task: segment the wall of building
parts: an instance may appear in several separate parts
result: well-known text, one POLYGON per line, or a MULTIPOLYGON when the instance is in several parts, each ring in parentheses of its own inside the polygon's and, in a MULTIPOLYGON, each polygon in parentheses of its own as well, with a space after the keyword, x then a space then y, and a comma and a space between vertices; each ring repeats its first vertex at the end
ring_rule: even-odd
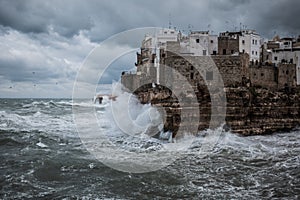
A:
POLYGON ((271 66, 260 66, 252 65, 254 66, 250 66, 250 78, 252 86, 259 86, 264 87, 270 89, 277 89, 277 81, 278 77, 277 67, 271 66))
POLYGON ((260 57, 260 41, 261 39, 259 35, 255 34, 251 33, 253 34, 250 34, 250 42, 251 46, 250 46, 251 48, 249 53, 250 57, 250 61, 255 61, 253 62, 259 61, 260 57))
POLYGON ((234 56, 214 56, 212 57, 223 79, 224 85, 227 86, 231 86, 235 85, 236 86, 240 86, 242 85, 244 80, 246 80, 250 79, 249 72, 249 58, 248 54, 240 54, 242 55, 234 56))
POLYGON ((164 60, 164 64, 174 70, 174 72, 168 68, 160 67, 160 83, 163 83, 167 85, 171 85, 172 81, 181 81, 179 75, 175 73, 180 73, 186 79, 182 81, 182 85, 186 84, 199 85, 204 85, 207 83, 204 81, 209 81, 213 80, 218 84, 220 77, 217 77, 217 72, 221 75, 223 82, 225 86, 230 86, 235 85, 237 86, 242 85, 244 80, 250 80, 249 69, 249 64, 248 60, 249 58, 247 54, 242 54, 238 56, 214 56, 210 57, 194 56, 172 56, 168 57, 164 60), (214 71, 216 65, 219 72, 214 71))
POLYGON ((178 37, 180 37, 180 33, 178 31, 171 29, 162 29, 158 32, 157 36, 157 40, 156 43, 157 47, 164 47, 166 45, 167 41, 177 41, 181 38, 178 37))
POLYGON ((300 83, 300 67, 299 64, 296 68, 296 72, 297 84, 299 87, 300 83))
POLYGON ((218 43, 217 36, 215 35, 210 35, 208 31, 199 31, 197 32, 192 32, 188 37, 188 43, 187 47, 186 47, 189 52, 195 55, 201 56, 202 55, 206 56, 207 55, 217 54, 218 48, 218 43))
POLYGON ((278 86, 279 88, 283 88, 287 86, 290 87, 296 87, 297 83, 296 76, 296 65, 294 64, 284 64, 280 63, 279 65, 278 63, 278 86))
POLYGON ((140 87, 140 76, 136 74, 122 74, 121 78, 121 82, 124 87, 131 91, 134 91, 136 87, 137 88, 140 87))
POLYGON ((262 47, 260 55, 260 62, 264 65, 273 65, 272 58, 272 50, 268 49, 267 49, 266 45, 267 46, 265 43, 262 47))
POLYGON ((234 38, 226 37, 218 37, 218 51, 219 55, 231 55, 239 52, 239 40, 234 38))

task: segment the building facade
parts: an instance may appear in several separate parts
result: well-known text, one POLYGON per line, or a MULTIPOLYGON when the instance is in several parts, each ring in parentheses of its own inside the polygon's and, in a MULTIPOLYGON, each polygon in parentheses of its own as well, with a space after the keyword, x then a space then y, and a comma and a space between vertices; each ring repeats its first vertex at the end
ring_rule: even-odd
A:
MULTIPOLYGON (((297 85, 300 85, 300 37, 296 38, 284 38, 280 39, 277 35, 272 41, 269 41, 262 45, 262 55, 261 60, 262 58, 262 63, 267 63, 268 65, 272 65, 277 67, 280 65, 285 64, 291 67, 296 66, 295 73, 297 74, 289 74, 290 76, 294 76, 290 79, 295 79, 297 85), (292 64, 290 65, 287 64, 292 64)), ((293 69, 288 70, 291 71, 295 69, 293 69)))
POLYGON ((249 54, 249 60, 253 62, 259 62, 260 56, 260 49, 261 39, 260 35, 253 30, 241 30, 243 31, 233 32, 224 32, 220 33, 218 40, 218 44, 219 48, 218 50, 220 55, 230 55, 242 53, 246 53, 249 54))

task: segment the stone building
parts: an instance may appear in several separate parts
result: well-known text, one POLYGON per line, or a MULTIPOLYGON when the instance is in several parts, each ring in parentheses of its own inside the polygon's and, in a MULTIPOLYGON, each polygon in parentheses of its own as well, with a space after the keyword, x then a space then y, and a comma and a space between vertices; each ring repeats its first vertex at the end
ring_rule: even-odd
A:
POLYGON ((260 35, 253 30, 240 30, 242 31, 234 32, 224 32, 220 33, 218 40, 218 50, 220 55, 229 55, 241 53, 246 53, 250 55, 249 60, 253 62, 258 62, 260 58, 260 43, 261 39, 260 35))
MULTIPOLYGON (((277 35, 272 41, 269 41, 262 45, 262 53, 261 60, 263 64, 268 65, 273 65, 277 67, 280 65, 281 67, 285 65, 293 68, 288 71, 295 70, 296 74, 295 76, 297 85, 300 85, 300 37, 297 38, 299 39, 293 38, 284 38, 280 39, 277 35)), ((292 79, 295 77, 289 77, 292 79)))
POLYGON ((219 55, 229 55, 238 54, 239 52, 239 40, 240 32, 223 32, 225 33, 220 33, 220 35, 218 38, 218 49, 219 55))
POLYGON ((146 82, 152 81, 154 83, 159 83, 160 79, 159 68, 160 64, 160 60, 166 56, 166 52, 167 44, 170 46, 173 42, 174 45, 171 49, 181 55, 189 55, 193 56, 208 55, 217 55, 218 46, 217 35, 213 35, 209 34, 209 31, 192 31, 189 35, 185 36, 179 31, 171 29, 160 29, 156 35, 146 35, 142 43, 140 52, 137 53, 136 72, 135 74, 125 73, 125 71, 122 75, 122 82, 125 85, 129 85, 130 89, 135 88, 144 83, 146 78, 146 82))
MULTIPOLYGON (((261 62, 251 60, 251 53, 241 51, 243 47, 244 33, 222 35, 218 39, 219 55, 207 56, 210 49, 203 43, 206 37, 198 43, 198 35, 182 36, 179 32, 177 37, 169 40, 165 37, 163 42, 157 44, 157 39, 146 36, 141 48, 141 52, 137 54, 137 72, 133 74, 122 73, 122 83, 135 94, 142 103, 147 103, 164 108, 165 113, 164 131, 171 131, 173 137, 182 135, 185 131, 195 134, 200 130, 219 127, 224 125, 236 133, 247 135, 270 133, 293 128, 299 125, 300 101, 299 103, 300 89, 297 85, 297 67, 295 63, 281 62, 274 64, 269 60, 278 46, 277 42, 265 44, 273 50, 264 52, 261 57, 269 61, 261 62), (206 52, 204 53, 205 48, 208 48, 206 52)), ((259 41, 249 37, 244 49, 250 44, 248 50, 252 51, 251 44, 259 46, 259 41)))
POLYGON ((142 43, 141 52, 137 54, 137 70, 135 74, 122 73, 122 83, 130 89, 137 88, 143 84, 150 83, 162 84, 171 79, 179 81, 178 73, 175 74, 164 66, 165 65, 173 69, 187 79, 194 86, 207 84, 205 81, 214 77, 214 72, 207 69, 211 63, 217 67, 222 77, 225 86, 243 86, 247 81, 250 85, 268 88, 274 90, 281 89, 285 87, 296 87, 300 82, 300 66, 298 56, 300 49, 300 40, 296 41, 285 39, 277 39, 264 44, 262 49, 261 54, 257 53, 261 58, 260 62, 257 61, 256 49, 259 45, 260 41, 260 36, 253 31, 227 32, 221 33, 217 40, 216 36, 209 35, 208 31, 199 31, 191 32, 188 36, 184 36, 179 32, 168 29, 166 30, 162 29, 157 36, 146 36, 142 43), (251 61, 251 53, 248 53, 251 49, 255 49, 254 54, 251 61), (210 63, 201 67, 202 62, 210 63), (199 65, 201 69, 207 67, 204 71, 199 70, 199 65), (293 57, 288 61, 289 56, 293 57), (199 64, 198 68, 194 63, 199 64), (215 55, 217 51, 219 54, 215 55), (274 58, 278 55, 277 59, 274 58), (254 57, 256 61, 253 61, 254 57))
POLYGON ((251 65, 249 69, 250 69, 250 78, 252 86, 254 86, 259 87, 259 86, 270 89, 276 90, 278 87, 277 88, 278 82, 278 71, 276 67, 274 66, 269 66, 255 65, 251 65))
POLYGON ((209 31, 192 31, 188 36, 186 39, 182 39, 181 42, 181 46, 184 48, 186 48, 186 52, 193 55, 198 55, 198 56, 202 55, 206 56, 207 55, 216 55, 218 50, 218 46, 217 35, 211 35, 210 36, 209 31))

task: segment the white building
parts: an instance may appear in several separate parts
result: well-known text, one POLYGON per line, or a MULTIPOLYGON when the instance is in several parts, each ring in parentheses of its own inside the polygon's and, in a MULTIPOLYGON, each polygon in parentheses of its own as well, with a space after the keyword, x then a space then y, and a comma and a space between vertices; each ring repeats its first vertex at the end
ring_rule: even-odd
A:
POLYGON ((187 51, 192 55, 198 56, 205 55, 203 56, 210 55, 217 55, 218 47, 218 36, 216 35, 211 35, 210 36, 209 31, 193 31, 195 32, 191 32, 188 36, 187 39, 188 45, 184 44, 184 41, 181 42, 181 46, 186 48, 187 51))
POLYGON ((261 39, 260 35, 254 30, 243 30, 242 29, 241 34, 239 37, 239 51, 242 53, 248 53, 250 57, 250 61, 257 62, 255 61, 259 61, 260 57, 260 53, 261 39))
POLYGON ((297 85, 300 85, 300 38, 297 39, 297 40, 293 38, 283 38, 278 41, 277 40, 278 46, 278 48, 276 48, 272 49, 272 63, 274 63, 276 65, 280 63, 287 63, 296 64, 296 75, 297 85))
POLYGON ((249 54, 249 60, 254 62, 258 62, 260 58, 260 54, 261 38, 259 34, 254 30, 240 30, 242 31, 234 32, 228 32, 228 31, 220 33, 219 42, 221 43, 219 44, 220 48, 219 51, 223 51, 218 53, 220 54, 227 55, 241 53, 245 53, 249 54))
POLYGON ((188 36, 182 35, 182 33, 173 29, 160 29, 156 35, 146 35, 142 43, 141 54, 140 54, 142 58, 140 64, 144 66, 137 68, 137 74, 148 73, 150 67, 149 63, 154 63, 154 65, 157 69, 157 80, 159 80, 159 54, 161 49, 166 50, 167 42, 179 42, 179 52, 175 52, 183 55, 200 56, 217 55, 218 47, 218 39, 217 35, 210 35, 208 31, 197 31, 191 32, 188 36))
POLYGON ((179 32, 175 30, 171 29, 162 29, 154 36, 146 35, 144 40, 142 42, 142 48, 152 48, 155 52, 152 53, 158 53, 157 51, 160 49, 166 49, 166 42, 176 42, 176 41, 180 42, 180 46, 183 54, 188 54, 197 56, 204 55, 217 55, 218 45, 218 35, 210 35, 208 31, 195 31, 191 32, 188 36, 183 36, 179 30, 179 32))
MULTIPOLYGON (((173 29, 161 29, 156 36, 156 46, 159 48, 165 48, 168 41, 176 41, 180 40, 181 33, 173 29)), ((155 40, 155 37, 154 38, 155 40)))

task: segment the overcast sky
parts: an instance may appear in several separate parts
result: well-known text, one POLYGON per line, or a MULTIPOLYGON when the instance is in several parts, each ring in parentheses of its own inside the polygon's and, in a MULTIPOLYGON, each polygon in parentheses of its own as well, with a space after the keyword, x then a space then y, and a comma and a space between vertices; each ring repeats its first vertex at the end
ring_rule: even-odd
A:
MULTIPOLYGON (((239 30, 241 25, 256 30, 265 38, 271 38, 276 34, 283 36, 295 36, 300 34, 300 0, 294 0, 191 0, 187 1, 173 0, 166 0, 162 1, 156 0, 147 1, 137 0, 63 0, 42 0, 0 0, 0 46, 1 50, 0 59, 0 97, 71 97, 73 85, 77 72, 85 58, 91 50, 104 40, 113 35, 129 29, 144 27, 168 27, 169 21, 178 29, 183 31, 194 30, 211 30, 216 34, 221 31, 232 30, 239 30)), ((134 67, 134 52, 121 62, 120 71, 134 67), (131 64, 130 59, 133 59, 131 64)), ((108 82, 119 79, 119 72, 110 71, 102 82, 108 82)))

